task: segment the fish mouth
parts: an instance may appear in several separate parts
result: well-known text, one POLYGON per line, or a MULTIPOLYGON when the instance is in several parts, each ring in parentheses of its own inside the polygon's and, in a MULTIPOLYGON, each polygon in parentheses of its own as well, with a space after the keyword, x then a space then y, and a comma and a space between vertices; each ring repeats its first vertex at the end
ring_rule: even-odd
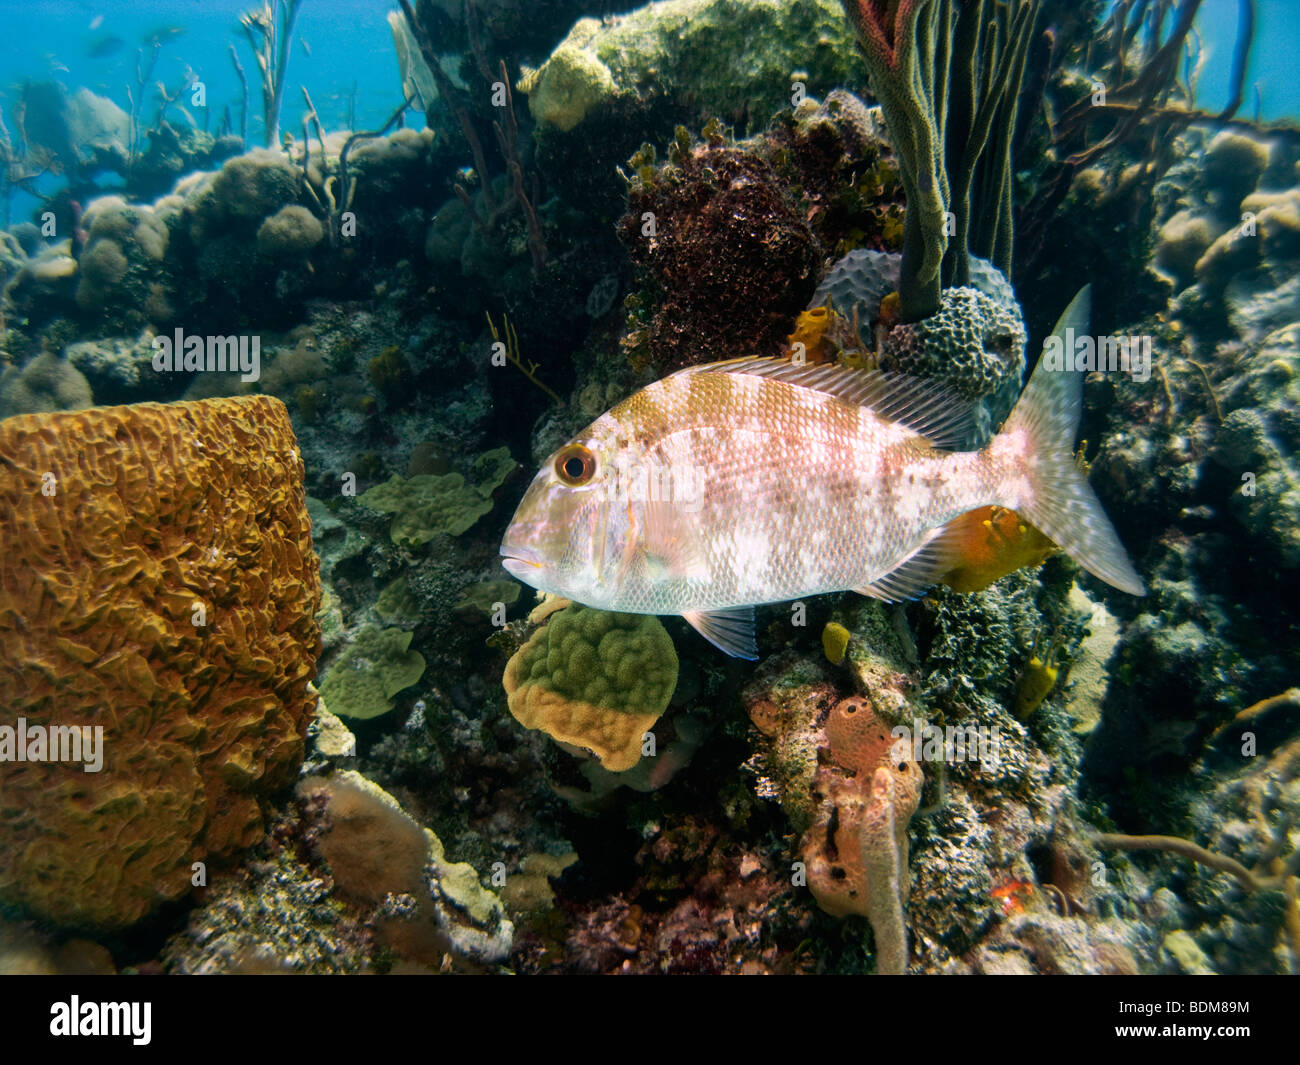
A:
POLYGON ((498 551, 502 557, 502 567, 513 576, 531 584, 530 578, 535 577, 542 566, 541 555, 535 548, 503 543, 498 551))

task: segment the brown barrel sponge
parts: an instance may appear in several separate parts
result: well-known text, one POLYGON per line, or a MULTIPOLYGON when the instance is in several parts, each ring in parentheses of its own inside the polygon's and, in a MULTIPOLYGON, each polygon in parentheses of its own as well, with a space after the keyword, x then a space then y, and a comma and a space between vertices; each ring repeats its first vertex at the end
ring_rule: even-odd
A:
MULTIPOLYGON (((190 890, 199 864, 228 861, 263 835, 261 800, 294 780, 314 702, 307 692, 321 644, 315 616, 321 592, 303 486, 304 471, 286 409, 274 397, 256 396, 171 404, 147 404, 14 417, 0 423, 0 758, 0 832, 0 901, 63 926, 105 930, 126 927, 190 890), (32 737, 57 727, 77 726, 84 741, 102 725, 101 770, 87 773, 87 760, 16 760, 41 753, 32 737)), ((74 755, 70 729, 62 734, 63 755, 74 755)))

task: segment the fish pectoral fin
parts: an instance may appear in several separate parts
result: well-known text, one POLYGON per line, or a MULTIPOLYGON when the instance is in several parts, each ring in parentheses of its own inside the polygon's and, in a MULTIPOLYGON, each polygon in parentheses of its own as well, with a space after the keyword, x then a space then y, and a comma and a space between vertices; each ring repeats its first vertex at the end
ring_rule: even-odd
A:
POLYGON ((718 649, 733 657, 754 661, 758 659, 753 607, 738 607, 724 610, 687 612, 681 615, 691 626, 718 649))
POLYGON ((654 503, 646 506, 642 560, 650 577, 656 580, 672 579, 707 580, 709 576, 707 564, 693 525, 680 509, 669 503, 654 503))
POLYGON ((959 543, 955 520, 951 523, 931 531, 923 542, 891 570, 860 587, 853 589, 857 593, 890 602, 920 598, 921 594, 954 566, 958 560, 959 543))

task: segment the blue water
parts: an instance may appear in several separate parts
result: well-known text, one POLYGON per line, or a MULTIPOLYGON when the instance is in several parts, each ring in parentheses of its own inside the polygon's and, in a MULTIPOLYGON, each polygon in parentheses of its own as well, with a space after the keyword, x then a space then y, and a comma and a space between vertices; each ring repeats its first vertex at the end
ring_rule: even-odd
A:
MULTIPOLYGON (((157 108, 155 82, 174 90, 192 70, 207 89, 207 109, 190 107, 186 95, 180 100, 201 127, 217 132, 227 107, 235 133, 239 131, 241 90, 228 49, 234 44, 249 83, 248 138, 249 147, 263 144, 264 128, 256 62, 238 25, 238 15, 256 6, 249 0, 137 0, 126 4, 81 0, 5 0, 0 5, 0 105, 12 136, 14 129, 13 106, 25 81, 55 80, 72 92, 84 86, 130 111, 128 91, 136 92, 137 66, 152 51, 145 38, 162 28, 175 27, 185 31, 163 43, 145 91, 144 122, 149 125, 157 108), (94 45, 112 36, 124 42, 113 54, 97 57, 88 54, 94 45)), ((280 126, 300 138, 305 107, 300 87, 305 85, 327 130, 348 129, 350 108, 357 128, 379 128, 402 101, 400 76, 386 15, 392 5, 362 0, 304 0, 294 26, 280 126)), ((18 191, 14 197, 12 218, 26 218, 38 201, 18 191)), ((53 177, 37 186, 52 192, 62 181, 53 177)), ((423 117, 415 113, 410 120, 422 126, 423 117)), ((178 111, 169 111, 170 121, 178 121, 178 111)))
MULTIPOLYGON (((1255 118, 1255 88, 1258 92, 1260 121, 1272 121, 1300 116, 1300 81, 1296 75, 1296 57, 1300 52, 1300 4, 1293 0, 1255 0, 1256 20, 1253 46, 1245 80, 1246 92, 1239 114, 1245 118, 1255 118)), ((1239 5, 1238 0, 1206 0, 1199 12, 1196 25, 1205 51, 1205 62, 1198 87, 1198 103, 1207 110, 1217 111, 1227 104, 1239 5)))
MULTIPOLYGON (((0 102, 8 116, 16 86, 26 79, 56 79, 72 90, 83 85, 127 107, 126 86, 134 83, 137 58, 145 36, 162 26, 182 27, 185 33, 163 45, 153 77, 173 87, 190 67, 207 86, 210 117, 215 127, 226 104, 237 114, 240 91, 227 48, 234 42, 250 81, 250 142, 262 141, 255 65, 236 23, 240 13, 254 6, 251 0, 132 0, 123 4, 94 0, 3 0, 0 4, 0 102), (115 53, 99 59, 86 55, 89 46, 111 35, 125 42, 115 53)), ((304 0, 295 25, 284 106, 284 128, 299 130, 303 109, 299 86, 306 85, 327 128, 342 128, 348 123, 349 99, 355 90, 355 122, 363 128, 380 125, 400 101, 400 81, 386 14, 397 6, 374 0, 304 0)), ((1300 79, 1295 78, 1295 56, 1300 53, 1300 4, 1293 0, 1256 0, 1256 31, 1242 116, 1253 118, 1257 86, 1262 121, 1300 116, 1300 79)), ((1196 21, 1206 58, 1199 87, 1199 104, 1215 111, 1227 101, 1239 0, 1205 0, 1196 21)))

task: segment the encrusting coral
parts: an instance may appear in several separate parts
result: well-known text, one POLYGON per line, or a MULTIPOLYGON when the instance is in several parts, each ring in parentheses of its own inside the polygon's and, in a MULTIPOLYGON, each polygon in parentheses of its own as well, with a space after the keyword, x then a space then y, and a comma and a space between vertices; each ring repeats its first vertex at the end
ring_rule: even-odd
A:
POLYGON ((269 396, 164 405, 147 404, 9 419, 0 425, 0 661, 0 722, 27 736, 27 761, 7 761, 0 788, 0 900, 64 927, 122 929, 189 891, 197 864, 231 858, 263 836, 262 800, 293 780, 316 699, 308 691, 320 645, 315 616, 321 593, 302 484, 303 466, 284 405, 269 396), (34 729, 62 728, 61 753, 81 751, 81 761, 33 759, 34 729), (93 756, 103 767, 87 773, 93 756))
POLYGON ((422 655, 409 649, 413 634, 394 628, 382 629, 368 627, 362 630, 329 670, 321 685, 321 692, 332 712, 346 718, 367 719, 380 716, 393 710, 393 697, 400 691, 416 683, 425 671, 425 661, 422 655))
POLYGON ((371 509, 394 515, 389 535, 394 543, 410 547, 421 546, 440 534, 457 536, 465 532, 493 508, 492 495, 517 466, 506 447, 481 454, 470 468, 478 483, 470 485, 460 473, 420 474, 406 479, 394 474, 387 482, 370 489, 358 497, 358 501, 371 509))

